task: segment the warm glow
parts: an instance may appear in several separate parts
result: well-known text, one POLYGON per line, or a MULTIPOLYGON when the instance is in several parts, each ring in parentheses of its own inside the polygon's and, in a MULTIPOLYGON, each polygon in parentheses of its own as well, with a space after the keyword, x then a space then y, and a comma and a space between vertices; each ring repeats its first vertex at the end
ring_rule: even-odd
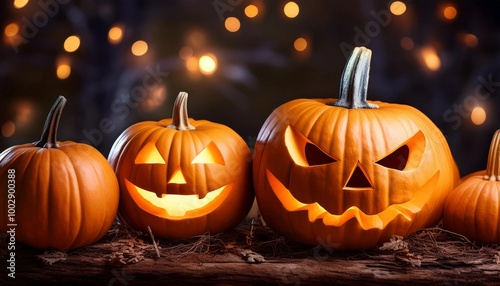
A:
POLYGON ((57 66, 57 68, 56 73, 58 78, 61 79, 65 79, 69 77, 71 73, 71 68, 69 64, 61 64, 57 66))
POLYGON ((5 28, 4 32, 7 37, 12 37, 16 36, 19 31, 19 25, 16 23, 12 23, 8 25, 5 28))
POLYGON ((165 162, 163 158, 156 147, 154 142, 150 140, 139 152, 135 160, 135 164, 165 164, 165 162))
POLYGON ((463 38, 464 44, 468 47, 473 48, 477 47, 478 43, 478 38, 473 34, 466 34, 463 38))
POLYGON ((471 118, 472 122, 476 125, 480 125, 484 123, 486 119, 486 113, 484 109, 480 107, 476 107, 472 110, 471 114, 471 118))
POLYGON ((390 9, 391 13, 397 16, 402 15, 406 10, 406 6, 403 2, 399 1, 395 1, 390 5, 390 9))
POLYGON ((136 186, 126 179, 125 180, 125 184, 134 201, 143 209, 147 208, 148 213, 161 217, 176 220, 205 215, 216 210, 226 198, 232 188, 233 183, 207 193, 204 198, 200 199, 198 194, 183 195, 179 194, 162 194, 160 199, 155 193, 143 189, 136 186), (151 205, 154 206, 160 210, 151 209, 151 205))
POLYGON ((448 6, 443 9, 443 15, 446 19, 451 20, 455 18, 457 14, 457 11, 455 7, 451 6, 448 6))
POLYGON ((194 52, 192 48, 189 46, 185 46, 180 49, 179 54, 180 58, 184 60, 187 60, 192 57, 194 52))
POLYGON ((186 181, 179 167, 174 173, 168 182, 170 184, 186 184, 186 181))
POLYGON ((2 133, 3 137, 10 137, 15 133, 16 127, 14 123, 15 122, 10 121, 6 121, 2 126, 2 133))
POLYGON ((308 44, 306 39, 305 39, 301 37, 299 38, 297 38, 294 42, 294 48, 298 51, 300 52, 305 50, 306 49, 308 44))
POLYGON ((424 62, 427 68, 432 71, 436 71, 440 69, 441 63, 440 59, 434 49, 430 47, 427 47, 422 49, 421 54, 424 62))
POLYGON ((145 111, 153 111, 159 108, 164 102, 167 96, 167 87, 163 84, 158 84, 147 90, 148 91, 147 98, 142 101, 141 104, 141 108, 145 111))
POLYGON ((401 39, 400 44, 403 49, 407 51, 409 51, 413 49, 414 47, 414 42, 411 38, 407 37, 405 37, 401 39))
POLYGON ((144 41, 140 40, 135 42, 134 42, 132 46, 131 47, 132 54, 136 56, 141 56, 145 54, 148 50, 148 44, 144 41))
POLYGON ((213 141, 211 142, 193 159, 192 164, 200 163, 205 164, 217 164, 224 165, 225 163, 222 155, 220 151, 213 141))
POLYGON ((198 71, 199 66, 198 59, 195 57, 189 57, 186 61, 186 67, 190 72, 194 72, 198 71))
POLYGON ((241 25, 239 20, 237 18, 233 17, 228 17, 225 21, 225 28, 230 32, 235 32, 239 30, 241 25))
POLYGON ((111 27, 108 33, 108 38, 109 42, 113 44, 117 44, 121 42, 123 38, 123 28, 119 25, 111 27))
POLYGON ((72 35, 67 38, 64 43, 64 49, 68 52, 73 52, 77 50, 79 48, 80 44, 80 39, 78 36, 72 35))
POLYGON ((259 10, 257 6, 253 5, 248 5, 245 9, 244 11, 245 15, 249 18, 253 18, 257 16, 259 12, 259 10))
POLYGON ((207 74, 207 75, 212 74, 216 71, 217 67, 217 60, 215 56, 213 55, 203 55, 199 60, 199 67, 202 73, 207 74))
POLYGON ((288 2, 284 7, 284 11, 285 15, 289 18, 296 18, 299 13, 299 6, 294 2, 288 2))
POLYGON ((16 112, 15 121, 18 127, 22 127, 31 122, 34 115, 34 109, 33 105, 34 104, 29 101, 20 101, 16 106, 16 112))
POLYGON ((29 0, 14 0, 14 3, 13 4, 15 8, 20 9, 24 7, 28 4, 29 0))

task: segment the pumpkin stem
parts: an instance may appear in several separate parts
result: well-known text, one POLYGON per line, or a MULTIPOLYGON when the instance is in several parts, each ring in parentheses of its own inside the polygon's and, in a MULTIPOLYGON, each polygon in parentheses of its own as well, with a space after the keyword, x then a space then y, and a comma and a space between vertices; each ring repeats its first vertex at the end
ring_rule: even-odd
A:
POLYGON ((57 141, 57 135, 58 127, 62 113, 64 107, 67 101, 64 96, 59 96, 53 105, 47 117, 42 134, 41 139, 34 143, 36 147, 47 148, 59 148, 59 145, 57 141))
POLYGON ((343 71, 341 79, 339 99, 333 103, 328 103, 331 105, 352 109, 363 108, 369 108, 371 109, 378 108, 378 105, 366 102, 369 78, 370 62, 372 53, 371 50, 364 47, 356 47, 353 51, 343 71))
POLYGON ((496 181, 500 181, 500 129, 495 132, 492 140, 489 151, 487 166, 486 173, 483 177, 484 180, 496 181))
POLYGON ((187 105, 188 93, 184 92, 180 92, 175 100, 172 115, 172 123, 166 127, 178 130, 193 130, 196 128, 190 124, 187 109, 187 105))

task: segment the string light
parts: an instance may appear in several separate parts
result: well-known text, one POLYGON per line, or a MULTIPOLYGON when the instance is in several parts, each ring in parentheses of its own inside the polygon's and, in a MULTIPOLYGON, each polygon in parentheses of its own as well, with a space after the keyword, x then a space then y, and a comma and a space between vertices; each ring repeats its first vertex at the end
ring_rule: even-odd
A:
POLYGON ((14 3, 13 4, 15 8, 20 9, 24 7, 28 4, 29 0, 14 0, 14 3))
POLYGON ((258 7, 252 4, 246 7, 244 11, 245 15, 249 18, 253 18, 257 16, 259 12, 259 11, 258 7))
POLYGON ((57 66, 56 73, 57 77, 62 80, 67 78, 70 76, 71 72, 71 68, 69 64, 61 64, 57 66))
POLYGON ((239 30, 241 25, 239 19, 238 19, 235 17, 228 17, 225 21, 225 28, 230 32, 235 32, 239 30))
POLYGON ((471 115, 471 121, 476 125, 480 125, 484 123, 486 119, 486 114, 485 110, 481 107, 476 107, 472 110, 471 115))
POLYGON ((294 18, 298 16, 300 10, 298 4, 292 1, 289 2, 284 5, 284 14, 289 18, 294 18))
POLYGON ((116 25, 112 27, 111 27, 108 33, 108 39, 111 44, 117 44, 121 42, 123 38, 123 33, 124 27, 123 29, 122 25, 116 25))
POLYGON ((399 1, 394 1, 390 6, 389 8, 392 14, 393 14, 397 16, 404 14, 406 10, 406 6, 403 2, 399 1))
POLYGON ((74 35, 72 35, 67 38, 64 43, 64 49, 68 52, 73 52, 77 50, 79 48, 80 44, 80 39, 78 36, 74 35))
POLYGON ((134 42, 132 46, 131 47, 132 54, 136 56, 141 56, 145 54, 148 50, 148 45, 145 41, 139 40, 135 42, 134 42))
POLYGON ((200 57, 199 61, 199 65, 200 71, 204 74, 208 75, 212 74, 216 71, 217 67, 217 59, 214 55, 210 54, 208 54, 201 57, 200 57))

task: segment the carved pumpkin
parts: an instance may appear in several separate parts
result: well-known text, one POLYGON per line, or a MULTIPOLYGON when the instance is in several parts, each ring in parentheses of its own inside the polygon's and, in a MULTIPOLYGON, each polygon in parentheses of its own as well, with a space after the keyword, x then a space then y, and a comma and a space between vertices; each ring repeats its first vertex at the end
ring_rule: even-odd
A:
POLYGON ((4 183, 0 185, 1 232, 9 230, 7 213, 7 201, 15 204, 15 221, 16 227, 15 236, 17 241, 36 248, 66 250, 88 245, 102 238, 111 226, 116 216, 119 200, 118 182, 112 169, 104 156, 93 147, 85 144, 68 141, 58 142, 56 137, 59 122, 66 99, 60 95, 49 113, 41 139, 37 142, 10 147, 0 154, 0 177, 4 183), (13 179, 13 188, 8 189, 7 178, 13 179))
POLYGON ((466 176, 462 182, 449 196, 446 203, 444 213, 444 227, 450 230, 464 235, 470 239, 485 243, 500 243, 500 130, 496 130, 489 151, 487 167, 486 171, 479 171, 466 176))
POLYGON ((458 170, 445 139, 437 127, 421 112, 409 106, 380 102, 366 101, 366 95, 371 51, 363 47, 354 50, 343 72, 339 99, 299 99, 288 102, 275 109, 265 122, 258 135, 254 153, 253 176, 256 196, 261 213, 269 226, 277 232, 299 242, 314 245, 320 244, 339 249, 365 249, 387 240, 393 235, 406 236, 441 219, 445 198, 459 180, 458 170))
POLYGON ((180 239, 202 234, 206 232, 218 232, 223 231, 239 223, 250 209, 254 196, 251 187, 251 154, 246 142, 235 132, 227 126, 203 120, 188 119, 187 108, 187 93, 181 92, 175 101, 172 118, 166 119, 156 122, 151 121, 138 123, 125 130, 114 143, 108 158, 118 177, 121 193, 120 215, 133 227, 145 231, 149 225, 156 236, 169 239, 180 239))

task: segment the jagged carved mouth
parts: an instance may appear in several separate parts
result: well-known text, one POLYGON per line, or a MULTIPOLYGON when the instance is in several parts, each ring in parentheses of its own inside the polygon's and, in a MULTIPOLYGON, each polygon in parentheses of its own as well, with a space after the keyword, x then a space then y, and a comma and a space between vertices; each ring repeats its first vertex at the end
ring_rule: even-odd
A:
POLYGON ((138 187, 126 179, 124 179, 125 184, 128 191, 135 203, 143 210, 153 215, 170 220, 180 220, 188 218, 193 218, 207 215, 217 209, 227 197, 235 183, 231 183, 210 192, 201 200, 197 194, 186 195, 172 194, 163 194, 160 199, 155 193, 138 187))
POLYGON ((412 221, 415 215, 420 212, 425 205, 429 200, 438 181, 440 172, 438 171, 425 183, 419 188, 415 192, 412 199, 404 203, 390 205, 388 208, 376 214, 368 215, 355 206, 349 208, 339 215, 335 215, 330 213, 322 207, 319 203, 305 204, 296 199, 286 187, 273 175, 271 171, 266 170, 268 181, 274 193, 285 209, 290 212, 306 211, 310 222, 312 223, 317 220, 321 219, 326 226, 341 226, 348 221, 355 218, 359 223, 360 227, 365 230, 376 228, 381 229, 385 228, 387 224, 394 220, 396 217, 401 216, 408 221, 412 221))

